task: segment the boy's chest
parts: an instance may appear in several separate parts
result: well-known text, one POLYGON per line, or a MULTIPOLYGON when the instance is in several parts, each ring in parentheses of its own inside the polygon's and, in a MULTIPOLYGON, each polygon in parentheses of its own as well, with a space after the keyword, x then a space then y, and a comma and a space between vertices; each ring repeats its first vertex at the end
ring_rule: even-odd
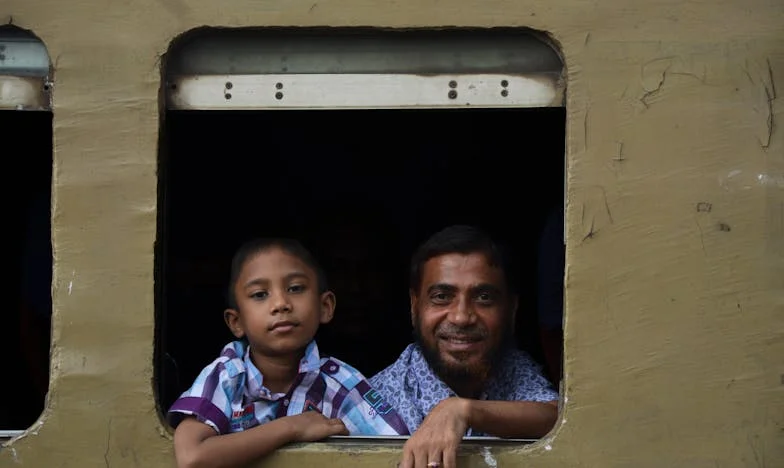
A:
POLYGON ((334 417, 330 402, 325 403, 323 395, 319 392, 305 391, 300 387, 287 394, 274 396, 270 398, 245 398, 232 404, 232 411, 230 422, 232 432, 242 431, 271 421, 280 417, 297 415, 307 411, 317 411, 328 417, 334 417))

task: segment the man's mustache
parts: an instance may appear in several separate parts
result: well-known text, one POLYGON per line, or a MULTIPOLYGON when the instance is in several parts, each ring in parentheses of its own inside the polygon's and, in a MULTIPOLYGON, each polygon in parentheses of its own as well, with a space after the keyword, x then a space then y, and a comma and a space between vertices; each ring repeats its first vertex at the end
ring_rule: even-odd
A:
POLYGON ((435 334, 437 338, 446 339, 458 339, 472 341, 478 341, 486 339, 489 334, 485 328, 477 325, 473 325, 465 327, 446 322, 441 324, 436 330, 435 334))

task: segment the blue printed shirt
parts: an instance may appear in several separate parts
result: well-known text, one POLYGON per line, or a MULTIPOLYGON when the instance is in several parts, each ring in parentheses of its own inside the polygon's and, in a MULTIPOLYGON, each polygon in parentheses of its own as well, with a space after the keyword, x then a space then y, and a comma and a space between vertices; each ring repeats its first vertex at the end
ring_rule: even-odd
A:
MULTIPOLYGON (((457 396, 433 371, 422 354, 418 344, 410 344, 403 352, 397 361, 371 378, 369 383, 380 392, 392 405, 401 416, 412 433, 416 431, 424 419, 437 404, 447 398, 457 396)), ((486 386, 479 399, 499 401, 525 401, 546 402, 559 399, 558 393, 541 373, 540 368, 524 351, 511 349, 505 353, 499 367, 486 386)), ((469 428, 465 436, 486 436, 469 428)))
POLYGON ((314 340, 308 345, 299 367, 299 373, 290 390, 285 393, 272 393, 264 385, 263 376, 250 358, 249 346, 241 341, 235 341, 226 345, 217 359, 203 369, 191 387, 175 401, 168 413, 168 421, 174 428, 185 417, 189 415, 210 426, 220 434, 239 432, 284 416, 296 415, 309 410, 318 411, 328 418, 338 418, 342 420, 351 435, 408 435, 407 426, 395 411, 369 384, 360 372, 340 360, 320 356, 314 340))

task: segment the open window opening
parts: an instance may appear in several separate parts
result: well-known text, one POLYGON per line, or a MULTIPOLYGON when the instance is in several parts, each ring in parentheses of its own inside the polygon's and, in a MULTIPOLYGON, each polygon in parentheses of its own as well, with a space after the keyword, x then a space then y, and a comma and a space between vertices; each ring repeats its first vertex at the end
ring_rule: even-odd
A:
MULTIPOLYGON (((542 304, 550 307, 561 291, 540 293, 539 271, 547 264, 562 289, 565 115, 561 63, 554 50, 527 31, 347 31, 345 30, 201 31, 176 43, 166 56, 159 176, 159 227, 156 251, 156 393, 163 413, 233 337, 222 320, 231 257, 241 242, 257 236, 297 237, 323 264, 338 303, 334 321, 320 329, 316 338, 321 351, 348 362, 369 377, 393 362, 412 340, 408 292, 408 265, 414 249, 435 231, 454 223, 479 225, 510 246, 520 273, 521 300, 516 321, 517 344, 546 368, 558 389, 562 342, 543 340, 542 304), (554 248, 542 248, 550 236, 554 248)), ((547 328, 560 329, 560 321, 549 316, 547 328)))
POLYGON ((50 208, 52 173, 52 118, 50 94, 52 85, 50 60, 44 44, 32 32, 10 25, 2 25, 0 29, 0 127, 8 137, 3 139, 3 151, 14 179, 13 192, 8 193, 5 224, 10 235, 7 245, 11 260, 11 302, 0 324, 0 353, 6 357, 4 374, 14 378, 0 387, 0 441, 19 435, 36 421, 44 409, 49 382, 49 366, 52 304, 51 299, 52 253, 51 243, 50 208))

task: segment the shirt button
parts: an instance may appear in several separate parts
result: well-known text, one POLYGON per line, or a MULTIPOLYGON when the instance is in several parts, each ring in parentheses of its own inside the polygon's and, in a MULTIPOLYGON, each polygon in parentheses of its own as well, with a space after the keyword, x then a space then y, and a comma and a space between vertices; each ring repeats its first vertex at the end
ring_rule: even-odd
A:
POLYGON ((285 405, 283 406, 287 406, 289 405, 289 401, 288 399, 284 399, 283 404, 285 405))

